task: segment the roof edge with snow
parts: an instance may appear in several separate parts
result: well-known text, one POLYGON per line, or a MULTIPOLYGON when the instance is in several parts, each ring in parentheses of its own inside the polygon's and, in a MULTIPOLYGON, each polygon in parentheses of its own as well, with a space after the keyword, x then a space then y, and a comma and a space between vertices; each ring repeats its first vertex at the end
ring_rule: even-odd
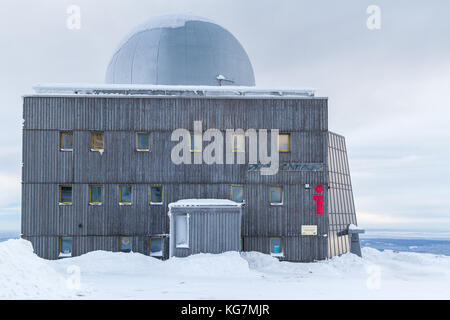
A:
POLYGON ((184 200, 179 200, 176 202, 171 203, 168 205, 169 209, 173 208, 182 207, 180 208, 195 207, 233 207, 237 208, 242 207, 242 203, 237 203, 231 200, 225 199, 182 199, 184 200))
POLYGON ((104 95, 112 97, 117 96, 167 96, 202 97, 283 97, 289 98, 302 97, 314 97, 316 91, 311 88, 268 88, 240 86, 195 86, 173 85, 152 85, 130 84, 65 84, 51 83, 49 84, 40 84, 33 87, 36 93, 28 96, 44 95, 48 96, 57 95, 103 96, 104 95))

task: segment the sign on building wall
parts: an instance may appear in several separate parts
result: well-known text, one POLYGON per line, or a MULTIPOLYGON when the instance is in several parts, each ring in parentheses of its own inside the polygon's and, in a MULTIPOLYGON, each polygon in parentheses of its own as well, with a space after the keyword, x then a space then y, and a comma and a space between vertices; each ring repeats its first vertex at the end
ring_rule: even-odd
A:
POLYGON ((317 235, 317 225, 302 225, 301 230, 301 235, 304 236, 313 235, 317 235))

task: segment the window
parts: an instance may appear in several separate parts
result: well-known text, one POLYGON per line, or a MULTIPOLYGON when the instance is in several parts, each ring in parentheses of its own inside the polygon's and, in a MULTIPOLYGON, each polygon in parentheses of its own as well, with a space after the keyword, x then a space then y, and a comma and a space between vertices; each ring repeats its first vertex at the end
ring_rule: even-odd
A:
POLYGON ((91 132, 91 150, 94 151, 99 151, 104 150, 104 133, 102 132, 91 132))
POLYGON ((120 204, 126 204, 130 205, 132 202, 132 186, 128 185, 124 185, 119 187, 119 200, 120 204))
POLYGON ((191 144, 191 152, 202 152, 202 134, 198 133, 194 133, 196 134, 191 134, 190 142, 191 144))
POLYGON ((73 132, 61 132, 60 135, 60 150, 65 151, 73 151, 73 132))
POLYGON ((150 199, 151 197, 150 202, 152 204, 162 204, 163 202, 163 187, 161 186, 152 186, 150 189, 151 192, 150 199))
POLYGON ((159 257, 163 255, 163 238, 161 237, 151 237, 150 240, 150 255, 153 256, 157 256, 159 257))
POLYGON ((189 215, 185 214, 181 215, 176 215, 175 218, 175 223, 176 235, 175 233, 176 241, 176 247, 179 248, 188 248, 189 246, 189 215))
POLYGON ((236 133, 232 135, 233 151, 234 152, 245 152, 245 134, 240 134, 236 133))
POLYGON ((270 192, 270 203, 273 205, 281 205, 283 202, 283 188, 281 187, 271 187, 270 192))
POLYGON ((137 151, 149 151, 150 149, 150 136, 148 132, 139 132, 141 133, 137 133, 137 151))
POLYGON ((89 187, 89 203, 92 205, 101 205, 102 203, 102 194, 103 186, 99 185, 92 185, 90 186, 89 187))
POLYGON ((60 237, 59 246, 60 248, 59 257, 71 257, 72 255, 72 237, 60 237))
POLYGON ((290 152, 290 134, 279 134, 278 139, 278 148, 279 152, 290 152))
POLYGON ((283 254, 283 246, 282 239, 280 238, 272 238, 270 239, 271 247, 270 251, 271 255, 280 256, 284 255, 283 254))
POLYGON ((231 200, 236 202, 241 203, 244 201, 244 187, 242 186, 232 186, 232 191, 231 200))
POLYGON ((60 204, 71 205, 72 203, 72 186, 60 186, 59 195, 59 202, 60 204))
POLYGON ((123 252, 128 253, 132 251, 132 238, 130 237, 120 237, 120 251, 123 252))

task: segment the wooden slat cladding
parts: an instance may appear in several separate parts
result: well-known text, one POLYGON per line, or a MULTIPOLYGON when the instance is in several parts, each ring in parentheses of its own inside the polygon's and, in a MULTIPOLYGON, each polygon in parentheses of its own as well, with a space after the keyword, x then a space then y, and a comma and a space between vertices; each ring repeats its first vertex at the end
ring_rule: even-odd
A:
POLYGON ((328 131, 327 112, 327 98, 281 99, 233 99, 185 98, 108 98, 40 97, 24 97, 24 129, 71 130, 127 131, 132 130, 170 131, 180 128, 192 129, 194 120, 203 120, 204 127, 220 129, 243 128, 268 129, 279 128, 290 132, 303 131, 328 131))
POLYGON ((136 251, 149 254, 144 240, 154 234, 169 234, 168 204, 180 199, 199 198, 230 198, 232 185, 244 185, 246 206, 242 214, 242 234, 245 239, 264 239, 264 245, 250 241, 244 248, 269 253, 268 241, 274 236, 286 238, 286 260, 307 261, 326 258, 328 249, 326 237, 328 230, 328 188, 324 189, 325 215, 316 215, 313 199, 313 189, 305 189, 304 184, 328 186, 328 143, 327 102, 325 98, 273 99, 251 99, 156 97, 149 98, 133 97, 110 98, 98 97, 24 97, 22 233, 36 245, 39 256, 55 259, 55 239, 63 235, 74 236, 74 256, 92 250, 117 250, 116 246, 121 235, 136 237, 136 251), (323 171, 280 171, 276 176, 262 176, 258 171, 249 171, 247 165, 174 165, 170 158, 171 149, 177 143, 169 141, 172 131, 178 128, 193 130, 193 121, 203 121, 203 129, 276 129, 290 134, 291 152, 280 154, 280 162, 323 163, 323 171), (103 154, 90 151, 91 131, 104 131, 105 149, 103 154), (103 204, 98 206, 89 205, 89 184, 103 185, 103 204), (59 151, 59 131, 73 131, 73 152, 59 151), (72 185, 73 203, 68 206, 58 205, 59 185, 72 185), (136 152, 136 132, 150 132, 150 152, 136 152), (133 199, 131 206, 119 205, 119 185, 132 185, 133 199), (164 205, 150 205, 150 186, 163 185, 164 205), (283 206, 270 206, 270 186, 283 186, 283 206), (317 224, 319 236, 300 236, 302 224, 317 224))

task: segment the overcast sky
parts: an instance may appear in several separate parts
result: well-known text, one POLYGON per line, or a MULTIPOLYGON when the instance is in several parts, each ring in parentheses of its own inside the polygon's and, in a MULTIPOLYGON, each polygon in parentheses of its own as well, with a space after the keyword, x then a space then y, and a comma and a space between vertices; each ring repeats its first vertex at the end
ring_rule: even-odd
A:
POLYGON ((169 13, 192 13, 210 18, 233 33, 244 46, 253 64, 257 85, 267 87, 312 87, 317 89, 317 96, 329 96, 329 129, 346 137, 359 224, 366 228, 433 230, 450 231, 450 127, 450 24, 448 20, 450 1, 362 0, 322 1, 270 0, 93 0, 2 0, 0 4, 0 131, 0 230, 20 230, 22 94, 31 93, 33 84, 52 82, 102 83, 107 65, 116 46, 134 26, 154 16, 169 13), (81 8, 81 30, 71 30, 66 27, 67 7, 73 3, 81 8), (368 30, 366 23, 369 16, 366 12, 368 5, 377 5, 381 10, 381 30, 368 30))

